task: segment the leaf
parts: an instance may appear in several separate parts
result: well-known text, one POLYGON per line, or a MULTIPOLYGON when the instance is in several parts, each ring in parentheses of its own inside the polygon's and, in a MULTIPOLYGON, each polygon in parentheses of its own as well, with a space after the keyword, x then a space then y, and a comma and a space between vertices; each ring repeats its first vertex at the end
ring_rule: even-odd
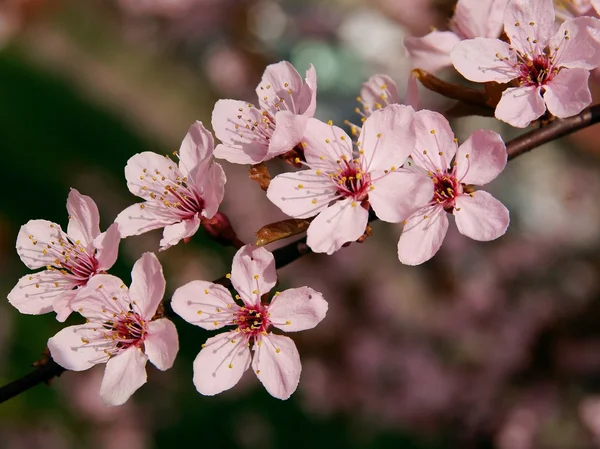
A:
POLYGON ((251 166, 249 173, 249 178, 254 181, 258 183, 263 191, 267 190, 270 184, 271 176, 268 169, 265 164, 261 163, 251 166))
POLYGON ((260 230, 256 232, 257 239, 256 242, 256 246, 262 246, 282 239, 296 235, 306 231, 312 219, 288 219, 282 221, 273 223, 263 226, 260 230))

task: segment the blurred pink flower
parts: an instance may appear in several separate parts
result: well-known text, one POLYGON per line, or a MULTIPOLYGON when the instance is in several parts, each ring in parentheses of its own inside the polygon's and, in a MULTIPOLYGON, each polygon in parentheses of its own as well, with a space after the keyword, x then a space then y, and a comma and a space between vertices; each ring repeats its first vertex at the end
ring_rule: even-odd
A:
POLYGON ((509 223, 509 213, 505 206, 485 191, 473 191, 469 185, 484 185, 496 178, 503 170, 507 162, 506 148, 501 136, 491 130, 477 130, 459 148, 448 122, 441 114, 425 110, 417 112, 415 123, 417 143, 412 156, 415 171, 431 181, 434 187, 434 196, 427 199, 427 203, 404 221, 404 229, 398 244, 398 255, 401 262, 410 265, 418 265, 430 259, 441 247, 449 225, 446 213, 454 214, 459 232, 475 240, 486 241, 496 239, 505 233, 509 223))
POLYGON ((241 248, 234 257, 231 275, 231 282, 244 306, 238 305, 224 286, 204 281, 193 281, 175 290, 172 301, 173 310, 188 322, 209 330, 218 329, 228 325, 237 325, 235 330, 224 332, 207 340, 194 363, 194 384, 202 395, 215 395, 236 385, 249 366, 252 357, 252 368, 269 393, 278 399, 287 399, 295 390, 299 381, 301 366, 299 355, 294 343, 290 338, 267 332, 271 326, 290 332, 312 329, 325 317, 328 306, 321 294, 308 287, 289 289, 281 293, 277 293, 269 305, 262 303, 261 298, 275 286, 277 279, 274 257, 268 250, 247 245, 241 248), (253 342, 253 357, 249 348, 253 342))
POLYGON ((364 233, 368 220, 369 203, 381 220, 389 222, 400 222, 409 216, 421 204, 431 198, 433 189, 429 180, 416 173, 400 168, 414 147, 415 136, 413 126, 414 110, 408 106, 391 105, 383 110, 374 112, 365 122, 357 143, 358 155, 354 155, 352 141, 342 129, 313 119, 309 120, 302 144, 308 170, 281 174, 273 179, 267 192, 267 197, 285 213, 296 218, 316 217, 311 223, 307 232, 307 243, 313 251, 331 254, 340 249, 344 243, 357 240, 364 233))
POLYGON ((84 324, 67 327, 48 340, 48 347, 54 360, 64 368, 75 371, 86 370, 97 364, 106 363, 105 373, 99 392, 105 405, 122 405, 140 387, 145 383, 147 378, 145 368, 146 363, 149 359, 159 370, 171 369, 179 348, 177 330, 170 320, 163 318, 153 320, 165 290, 165 281, 160 263, 153 253, 144 253, 133 267, 131 287, 129 291, 119 278, 109 275, 96 275, 75 299, 73 305, 88 321, 84 324))
MULTIPOLYGON (((355 110, 365 119, 375 111, 382 109, 391 104, 405 104, 418 110, 418 85, 414 76, 409 76, 408 84, 406 94, 404 101, 400 97, 396 83, 391 77, 383 74, 376 74, 371 77, 363 84, 357 101, 362 105, 362 111, 358 108, 355 110)), ((355 128, 351 131, 355 134, 355 128)))
POLYGON ((143 152, 130 158, 125 170, 129 191, 147 201, 132 205, 120 213, 115 220, 123 237, 142 234, 151 230, 164 227, 163 237, 160 243, 160 250, 164 250, 195 234, 201 223, 202 218, 212 218, 216 213, 224 195, 225 174, 220 164, 214 163, 212 159, 214 144, 213 137, 204 127, 199 120, 192 125, 183 141, 178 154, 180 160, 177 167, 169 157, 164 157, 152 152, 143 152))
POLYGON ((64 321, 71 313, 71 302, 93 276, 110 268, 116 261, 120 239, 120 235, 116 224, 111 225, 106 232, 100 233, 98 208, 93 200, 88 196, 82 195, 75 189, 71 189, 67 202, 67 210, 69 214, 67 233, 63 232, 60 225, 46 220, 31 220, 21 227, 17 238, 16 249, 23 263, 30 269, 47 268, 45 270, 22 277, 8 295, 9 302, 23 314, 43 314, 55 310, 58 321, 64 321))
POLYGON ((268 66, 256 91, 259 102, 259 107, 237 100, 219 100, 215 105, 212 115, 212 123, 216 137, 222 141, 215 149, 215 157, 239 164, 256 164, 285 153, 292 149, 301 141, 308 119, 313 116, 316 108, 316 73, 312 64, 307 72, 305 82, 288 61, 282 61, 268 66))
POLYGON ((455 46, 451 54, 453 65, 464 77, 472 81, 507 83, 516 79, 519 83, 519 87, 510 87, 504 91, 495 111, 495 117, 516 127, 525 127, 548 111, 557 117, 564 118, 577 114, 591 103, 591 94, 588 85, 589 71, 600 65, 600 20, 588 16, 566 20, 554 34, 555 13, 552 0, 512 0, 506 9, 504 19, 504 30, 510 40, 510 44, 499 39, 479 38, 464 41, 455 46))

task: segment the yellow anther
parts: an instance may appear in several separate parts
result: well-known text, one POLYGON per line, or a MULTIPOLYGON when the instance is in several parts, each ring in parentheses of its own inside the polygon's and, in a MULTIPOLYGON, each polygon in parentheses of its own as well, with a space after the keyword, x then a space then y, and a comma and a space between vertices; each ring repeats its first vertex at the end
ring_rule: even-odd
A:
POLYGON ((327 122, 329 126, 332 126, 333 125, 333 121, 332 120, 328 120, 328 122, 327 122))
POLYGON ((257 280, 259 279, 259 275, 257 273, 255 276, 254 274, 254 279, 257 280))
POLYGON ((276 348, 275 352, 278 353, 282 352, 281 351, 280 348, 276 348))
POLYGON ((291 321, 287 320, 286 323, 286 325, 290 325, 291 323, 291 321))
POLYGON ((224 276, 228 279, 232 278, 231 277, 231 273, 228 273, 224 276))

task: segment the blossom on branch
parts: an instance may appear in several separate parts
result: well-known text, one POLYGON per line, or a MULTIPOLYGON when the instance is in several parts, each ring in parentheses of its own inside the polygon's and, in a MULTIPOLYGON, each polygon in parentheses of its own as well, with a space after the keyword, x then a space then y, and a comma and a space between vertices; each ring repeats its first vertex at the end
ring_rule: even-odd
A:
MULTIPOLYGON (((370 77, 366 82, 362 84, 360 95, 357 99, 363 109, 357 107, 355 111, 365 119, 369 117, 373 112, 384 108, 391 104, 404 104, 412 107, 418 110, 418 86, 414 75, 409 76, 404 102, 399 94, 397 85, 393 79, 386 75, 382 74, 377 74, 370 77)), ((352 133, 357 132, 357 127, 352 126, 352 133)))
POLYGON ((477 82, 517 83, 515 87, 509 87, 504 91, 495 111, 495 117, 516 127, 525 127, 548 111, 556 117, 564 118, 576 115, 591 103, 591 95, 588 85, 589 71, 600 65, 600 20, 590 17, 580 17, 564 21, 556 33, 554 32, 555 12, 552 0, 512 0, 506 9, 504 19, 504 30, 510 40, 510 44, 499 39, 479 38, 463 41, 453 49, 451 55, 454 66, 465 78, 477 82))
POLYGON ((99 213, 95 202, 88 196, 83 195, 71 188, 67 201, 67 210, 69 214, 69 221, 66 234, 58 224, 45 220, 31 220, 20 228, 16 244, 17 252, 25 265, 31 269, 47 268, 45 270, 22 277, 8 295, 9 302, 23 314, 43 314, 55 310, 58 321, 64 321, 71 313, 71 302, 92 277, 101 272, 108 270, 116 261, 120 239, 120 235, 116 224, 111 225, 103 234, 99 228, 99 213))
POLYGON ((164 294, 166 284, 160 263, 153 253, 145 253, 135 264, 132 271, 132 282, 129 290, 118 277, 107 275, 96 275, 73 301, 73 307, 88 320, 85 324, 67 327, 48 340, 48 347, 54 360, 65 369, 76 371, 86 370, 97 364, 107 363, 100 391, 101 399, 108 405, 121 405, 147 380, 145 365, 149 359, 159 370, 166 370, 172 367, 179 348, 177 331, 173 323, 165 318, 153 319, 164 294))
POLYGON ((449 225, 447 213, 454 215, 459 232, 475 240, 488 241, 498 238, 505 233, 509 223, 509 212, 506 207, 487 192, 473 190, 472 185, 480 186, 488 183, 497 177, 505 168, 507 161, 506 147, 500 135, 490 130, 480 130, 473 133, 462 145, 458 145, 448 122, 441 114, 430 111, 419 111, 415 120, 417 141, 410 163, 413 169, 430 182, 434 189, 433 196, 423 203, 421 208, 404 221, 404 228, 398 244, 398 255, 401 262, 410 265, 418 265, 430 259, 441 247, 449 225))
POLYGON ((401 168, 414 147, 415 139, 413 124, 415 110, 405 105, 392 105, 373 113, 365 122, 360 133, 355 153, 351 138, 341 128, 312 119, 308 121, 302 144, 306 161, 307 170, 277 175, 271 182, 266 196, 285 213, 295 218, 306 218, 316 216, 307 230, 307 244, 313 251, 332 254, 348 242, 356 241, 365 231, 367 225, 370 205, 381 220, 389 222, 401 222, 432 196, 433 190, 430 182, 414 172, 401 168))
POLYGON ((311 64, 304 81, 292 65, 285 60, 266 68, 260 83, 256 89, 259 103, 258 107, 243 101, 231 100, 218 100, 212 114, 212 124, 216 137, 223 142, 215 148, 215 157, 224 159, 232 163, 243 164, 256 164, 283 154, 291 150, 301 141, 308 119, 314 115, 316 107, 316 92, 317 86, 315 69, 311 64))
POLYGON ((231 282, 238 294, 235 300, 227 289, 221 285, 199 280, 191 282, 175 290, 172 301, 172 309, 188 322, 209 330, 219 329, 225 326, 236 326, 233 330, 226 331, 208 339, 194 362, 194 384, 201 394, 214 395, 234 387, 251 364, 258 378, 273 397, 287 400, 297 387, 301 370, 301 363, 296 346, 290 338, 268 332, 273 327, 289 332, 294 332, 314 328, 325 316, 329 306, 320 293, 308 287, 289 289, 281 293, 276 293, 270 304, 263 303, 263 297, 276 285, 277 277, 274 256, 265 249, 246 245, 234 255, 231 274, 231 282))
POLYGON ((221 165, 212 161, 214 145, 213 137, 204 127, 198 120, 190 128, 178 151, 179 163, 174 163, 169 157, 150 152, 143 152, 130 158, 125 169, 125 174, 130 192, 147 201, 130 206, 120 213, 115 220, 123 237, 142 234, 151 230, 164 227, 163 237, 160 243, 160 250, 164 250, 195 234, 203 219, 211 219, 216 213, 224 195, 225 175, 221 165))

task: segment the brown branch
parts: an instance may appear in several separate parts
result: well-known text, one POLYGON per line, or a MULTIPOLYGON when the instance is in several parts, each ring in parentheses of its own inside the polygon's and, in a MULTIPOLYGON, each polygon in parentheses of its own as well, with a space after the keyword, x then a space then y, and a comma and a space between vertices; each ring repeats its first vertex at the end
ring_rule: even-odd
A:
MULTIPOLYGON (((507 143, 508 160, 511 160, 518 156, 544 144, 579 130, 600 122, 600 105, 595 105, 585 110, 576 116, 565 119, 557 119, 546 126, 528 132, 512 140, 507 143)), ((60 375, 66 370, 49 358, 47 362, 41 365, 32 372, 0 388, 0 403, 4 402, 13 397, 43 382, 48 383, 51 379, 60 375)), ((277 269, 281 268, 311 252, 310 248, 306 244, 306 238, 302 238, 285 246, 273 251, 277 269)), ((224 276, 212 281, 230 288, 231 284, 229 277, 224 276)))

